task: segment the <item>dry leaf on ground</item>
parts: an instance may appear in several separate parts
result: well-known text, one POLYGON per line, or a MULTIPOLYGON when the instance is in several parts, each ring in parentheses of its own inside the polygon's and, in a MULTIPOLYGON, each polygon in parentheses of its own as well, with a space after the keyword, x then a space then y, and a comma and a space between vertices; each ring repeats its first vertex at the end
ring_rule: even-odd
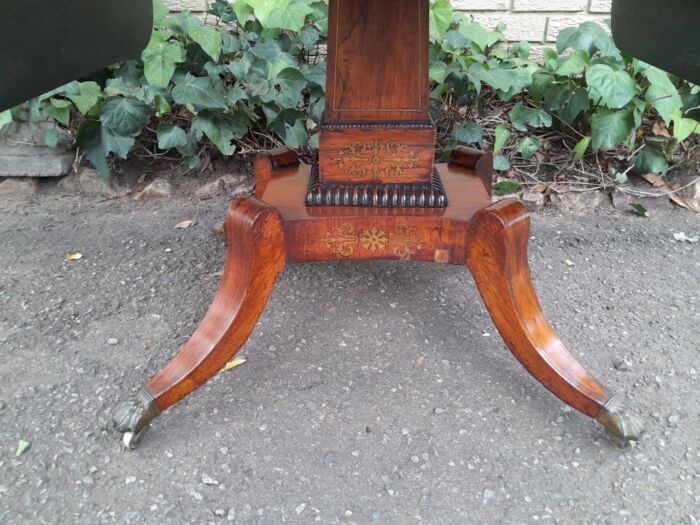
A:
POLYGON ((70 252, 65 254, 67 255, 65 256, 66 260, 73 261, 81 259, 83 257, 82 253, 78 252, 74 252, 72 253, 70 252))
POLYGON ((247 359, 240 357, 238 357, 227 363, 222 370, 224 372, 229 371, 245 363, 247 359))
POLYGON ((30 443, 24 440, 20 440, 18 444, 15 456, 18 457, 22 455, 30 446, 30 443))
POLYGON ((693 208, 685 199, 676 193, 673 193, 673 188, 664 180, 662 175, 651 173, 640 175, 644 180, 651 184, 655 188, 660 189, 665 193, 667 193, 672 202, 686 209, 692 210, 693 208))

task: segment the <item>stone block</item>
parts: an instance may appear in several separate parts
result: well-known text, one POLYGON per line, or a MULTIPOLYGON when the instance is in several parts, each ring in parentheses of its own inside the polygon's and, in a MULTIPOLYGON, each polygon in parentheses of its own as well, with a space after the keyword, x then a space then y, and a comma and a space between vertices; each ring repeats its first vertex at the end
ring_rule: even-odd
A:
POLYGON ((13 122, 0 131, 0 177, 53 177, 64 176, 70 171, 76 155, 69 147, 70 139, 67 133, 59 128, 59 142, 57 147, 52 149, 45 144, 45 132, 55 126, 53 123, 45 122, 33 123, 13 122))

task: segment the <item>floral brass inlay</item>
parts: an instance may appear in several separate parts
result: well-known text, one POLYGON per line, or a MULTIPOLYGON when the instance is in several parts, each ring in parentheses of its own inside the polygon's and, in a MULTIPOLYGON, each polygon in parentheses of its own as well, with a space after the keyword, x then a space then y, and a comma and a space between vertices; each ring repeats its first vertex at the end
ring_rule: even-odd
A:
POLYGON ((340 226, 333 229, 326 234, 325 242, 328 248, 331 248, 333 252, 347 258, 352 255, 354 251, 353 245, 359 243, 359 238, 353 234, 353 226, 350 224, 343 224, 340 226))
POLYGON ((376 181, 385 178, 396 178, 404 174, 406 169, 412 169, 416 163, 416 154, 406 146, 396 141, 391 141, 381 144, 377 138, 373 142, 359 141, 354 142, 348 147, 338 151, 337 155, 334 159, 343 170, 351 177, 359 179, 371 178, 376 181))
POLYGON ((384 249, 388 246, 392 246, 394 255, 404 260, 409 260, 425 242, 417 233, 417 227, 402 224, 396 225, 393 233, 374 227, 364 229, 358 237, 355 233, 352 225, 346 223, 327 232, 324 241, 327 247, 334 253, 344 257, 352 256, 356 247, 360 247, 373 254, 384 249))
POLYGON ((395 235, 391 239, 392 242, 397 245, 394 251, 395 255, 402 259, 407 260, 425 243, 416 233, 416 226, 400 225, 395 226, 395 235))
POLYGON ((388 238, 386 232, 373 227, 363 231, 360 240, 362 247, 372 252, 385 248, 388 242, 388 238))

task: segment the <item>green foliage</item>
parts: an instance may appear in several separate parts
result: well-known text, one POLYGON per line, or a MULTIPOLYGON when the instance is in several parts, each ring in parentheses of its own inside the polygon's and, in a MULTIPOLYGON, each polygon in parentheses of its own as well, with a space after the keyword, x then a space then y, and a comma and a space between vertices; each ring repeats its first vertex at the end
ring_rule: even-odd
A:
MULTIPOLYGON (((101 173, 109 174, 108 155, 127 156, 137 145, 158 154, 179 154, 190 167, 200 166, 200 158, 214 151, 227 156, 283 144, 293 148, 314 147, 325 104, 325 64, 317 58, 319 46, 326 38, 328 27, 327 0, 212 0, 206 21, 188 12, 170 14, 160 0, 153 0, 155 11, 154 33, 140 59, 117 64, 83 81, 71 83, 0 116, 0 128, 17 118, 50 118, 74 132, 76 144, 101 173)), ((637 152, 630 160, 639 171, 666 171, 677 147, 694 133, 700 133, 700 89, 619 52, 604 28, 591 22, 560 32, 555 49, 545 49, 542 60, 533 60, 528 42, 507 45, 504 26, 490 32, 452 8, 449 0, 430 0, 430 78, 432 82, 432 113, 441 135, 451 142, 493 147, 495 168, 508 171, 512 154, 527 160, 544 150, 543 136, 555 131, 569 143, 573 161, 581 161, 589 151, 623 148, 637 152), (485 130, 479 123, 490 107, 508 108, 507 118, 485 130), (661 121, 672 136, 653 136, 650 122, 661 121)))
MULTIPOLYGON (((37 117, 48 117, 75 131, 76 144, 102 174, 109 174, 107 158, 112 153, 125 158, 138 142, 166 151, 177 151, 190 166, 197 166, 201 155, 213 148, 225 156, 236 153, 238 145, 255 136, 266 137, 265 147, 279 142, 298 149, 307 146, 310 130, 319 126, 324 104, 325 65, 310 63, 327 31, 327 6, 322 0, 217 0, 211 3, 207 22, 188 12, 170 14, 160 0, 154 0, 155 20, 152 38, 140 59, 118 64, 84 82, 74 82, 30 103, 37 117)), ((12 121, 12 112, 0 113, 0 126, 12 121)))
POLYGON ((603 27, 591 22, 587 22, 578 27, 563 30, 557 39, 557 50, 545 50, 543 66, 535 72, 528 93, 533 102, 555 117, 553 124, 565 134, 578 141, 573 152, 573 161, 580 161, 590 146, 594 152, 604 149, 626 148, 629 152, 641 149, 631 160, 637 170, 648 172, 666 172, 676 147, 694 132, 700 132, 699 122, 689 116, 693 108, 692 93, 697 92, 697 88, 658 69, 621 53, 603 27), (669 129, 673 129, 673 137, 658 137, 651 130, 651 123, 660 121, 669 129))

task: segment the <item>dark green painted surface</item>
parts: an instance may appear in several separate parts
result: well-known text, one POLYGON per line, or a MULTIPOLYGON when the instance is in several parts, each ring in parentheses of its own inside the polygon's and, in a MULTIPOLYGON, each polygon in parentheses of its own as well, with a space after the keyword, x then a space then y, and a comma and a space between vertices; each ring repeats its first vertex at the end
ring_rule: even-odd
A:
POLYGON ((700 83, 700 0, 614 0, 612 19, 613 36, 618 47, 626 53, 695 83, 700 83))
POLYGON ((0 111, 20 103, 128 57, 138 56, 149 40, 152 28, 152 0, 0 0, 0 111))

